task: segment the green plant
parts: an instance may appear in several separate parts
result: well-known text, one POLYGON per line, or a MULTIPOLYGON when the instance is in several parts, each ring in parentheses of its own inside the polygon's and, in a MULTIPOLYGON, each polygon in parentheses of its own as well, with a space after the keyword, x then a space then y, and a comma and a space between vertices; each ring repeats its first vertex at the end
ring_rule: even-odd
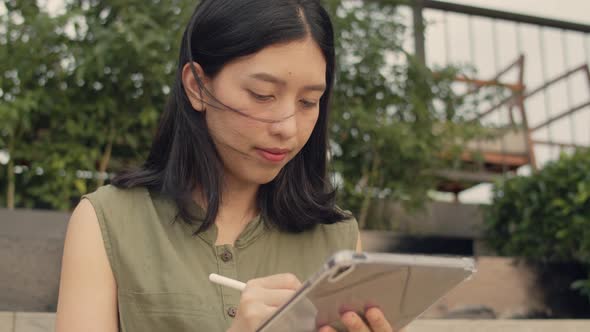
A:
POLYGON ((37 143, 37 139, 46 133, 46 126, 53 109, 61 109, 65 101, 65 96, 60 86, 63 76, 61 62, 65 55, 67 39, 64 33, 56 30, 65 23, 65 16, 55 18, 42 11, 32 2, 21 2, 9 1, 3 3, 6 13, 0 16, 0 148, 11 157, 3 171, 4 175, 4 190, 3 201, 9 209, 22 203, 22 191, 16 186, 19 181, 17 174, 23 165, 30 169, 35 161, 42 159, 43 150, 37 143))
POLYGON ((501 254, 522 257, 532 261, 543 263, 565 261, 578 262, 588 267, 589 279, 575 282, 572 286, 590 299, 590 150, 581 149, 570 155, 562 154, 559 160, 547 164, 542 170, 528 177, 521 176, 505 180, 496 184, 493 193, 493 202, 486 210, 486 232, 489 245, 501 254))
POLYGON ((129 165, 138 165, 146 155, 162 108, 169 92, 181 30, 195 3, 189 0, 165 0, 161 1, 121 0, 102 2, 86 0, 65 1, 65 13, 49 13, 36 1, 0 1, 0 30, 0 135, 0 149, 11 155, 7 165, 0 164, 2 192, 0 206, 33 208, 70 209, 80 196, 104 183, 105 172, 114 173, 129 165))
POLYGON ((440 155, 442 151, 452 150, 455 142, 465 141, 467 129, 477 124, 466 120, 476 108, 463 106, 466 101, 452 89, 453 80, 462 69, 454 67, 439 68, 434 71, 422 64, 413 54, 413 49, 407 49, 408 39, 412 38, 411 29, 406 25, 401 7, 409 2, 401 0, 373 1, 353 1, 325 0, 334 22, 338 63, 337 80, 334 93, 331 127, 334 172, 340 176, 339 204, 354 212, 361 228, 377 228, 376 221, 367 218, 372 199, 387 198, 402 202, 406 207, 418 208, 428 199, 428 191, 435 187, 437 180, 433 170, 442 168, 453 161, 440 155))
MULTIPOLYGON (((146 155, 173 78, 181 32, 196 2, 192 0, 115 0, 109 1, 65 0, 64 14, 50 15, 35 1, 5 1, 7 15, 0 15, 0 72, 10 73, 0 77, 0 150, 7 150, 11 156, 9 165, 0 165, 1 205, 36 208, 70 209, 80 196, 102 184, 104 173, 114 174, 126 166, 140 164, 146 155)), ((436 179, 432 172, 446 162, 439 154, 451 143, 465 141, 465 125, 462 99, 450 87, 458 69, 453 67, 437 69, 435 73, 421 64, 405 46, 412 35, 399 11, 400 5, 410 3, 405 0, 361 1, 323 0, 334 20, 339 63, 331 123, 333 172, 340 176, 339 204, 357 215, 362 227, 374 227, 366 216, 372 198, 389 197, 417 207, 427 199, 428 190, 435 186, 436 179)))

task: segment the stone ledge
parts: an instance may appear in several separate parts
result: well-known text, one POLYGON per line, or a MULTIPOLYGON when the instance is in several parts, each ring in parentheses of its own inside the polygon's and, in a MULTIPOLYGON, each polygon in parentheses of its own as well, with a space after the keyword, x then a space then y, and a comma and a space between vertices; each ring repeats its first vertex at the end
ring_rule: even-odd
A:
POLYGON ((53 332, 55 324, 55 313, 45 313, 23 312, 16 312, 15 315, 14 332, 53 332))
POLYGON ((11 312, 0 312, 0 332, 14 332, 14 326, 15 314, 11 312))
MULTIPOLYGON (((517 332, 575 332, 590 331, 590 320, 458 320, 452 319, 446 320, 424 319, 419 319, 408 326, 406 332, 517 332)), ((20 312, 16 313, 8 312, 0 312, 0 332, 54 332, 55 313, 44 313, 20 312)))
POLYGON ((590 331, 590 320, 432 320, 422 319, 414 322, 409 325, 406 332, 430 332, 434 331, 441 332, 575 332, 590 331))

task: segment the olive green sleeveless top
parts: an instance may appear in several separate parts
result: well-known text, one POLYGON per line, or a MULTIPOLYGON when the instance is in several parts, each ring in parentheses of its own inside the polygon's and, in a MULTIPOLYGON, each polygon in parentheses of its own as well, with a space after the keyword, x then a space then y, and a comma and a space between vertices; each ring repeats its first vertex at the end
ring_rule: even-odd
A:
POLYGON ((260 217, 252 219, 233 245, 215 245, 217 228, 213 227, 195 237, 191 235, 197 228, 180 221, 172 223, 177 211, 176 205, 171 200, 142 188, 120 190, 113 186, 103 186, 93 193, 83 196, 90 201, 96 211, 106 252, 117 283, 119 322, 120 332, 139 332, 226 331, 236 313, 240 297, 239 291, 212 284, 208 279, 209 273, 215 273, 243 281, 279 273, 294 273, 302 282, 320 268, 325 260, 336 251, 344 249, 355 250, 359 230, 356 221, 352 219, 330 225, 318 225, 314 229, 301 233, 288 233, 266 227, 260 217))

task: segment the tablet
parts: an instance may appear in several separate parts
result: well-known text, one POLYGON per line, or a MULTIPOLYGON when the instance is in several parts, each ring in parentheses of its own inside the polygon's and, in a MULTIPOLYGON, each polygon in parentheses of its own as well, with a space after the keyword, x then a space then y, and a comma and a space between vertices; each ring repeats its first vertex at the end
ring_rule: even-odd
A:
POLYGON ((472 276, 476 269, 474 259, 459 257, 414 255, 379 253, 363 253, 351 251, 339 251, 324 264, 322 269, 304 283, 294 296, 281 307, 266 321, 259 327, 258 332, 286 331, 303 332, 315 332, 321 326, 330 325, 339 331, 347 331, 340 321, 341 313, 354 311, 363 317, 367 308, 379 307, 396 332, 411 322, 452 289, 472 276))

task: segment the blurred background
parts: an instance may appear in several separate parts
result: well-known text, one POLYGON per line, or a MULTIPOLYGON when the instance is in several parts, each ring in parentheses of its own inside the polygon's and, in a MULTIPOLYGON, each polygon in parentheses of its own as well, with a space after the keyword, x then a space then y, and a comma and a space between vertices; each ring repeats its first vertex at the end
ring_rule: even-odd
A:
MULTIPOLYGON (((475 327, 462 319, 479 319, 493 331, 525 331, 525 325, 531 331, 549 330, 547 323, 559 318, 561 331, 588 331, 590 312, 590 2, 584 0, 447 0, 324 0, 336 27, 338 68, 331 118, 331 178, 339 190, 338 205, 353 211, 359 221, 366 250, 412 253, 475 256, 479 265, 479 273, 430 309, 409 331, 475 331, 475 327), (495 320, 516 319, 510 327, 493 325, 495 320), (427 321, 446 318, 445 325, 427 325, 427 321)), ((144 161, 174 76, 181 34, 197 0, 0 0, 0 331, 50 331, 56 307, 60 264, 67 219, 81 195, 107 183, 121 169, 144 161)))

